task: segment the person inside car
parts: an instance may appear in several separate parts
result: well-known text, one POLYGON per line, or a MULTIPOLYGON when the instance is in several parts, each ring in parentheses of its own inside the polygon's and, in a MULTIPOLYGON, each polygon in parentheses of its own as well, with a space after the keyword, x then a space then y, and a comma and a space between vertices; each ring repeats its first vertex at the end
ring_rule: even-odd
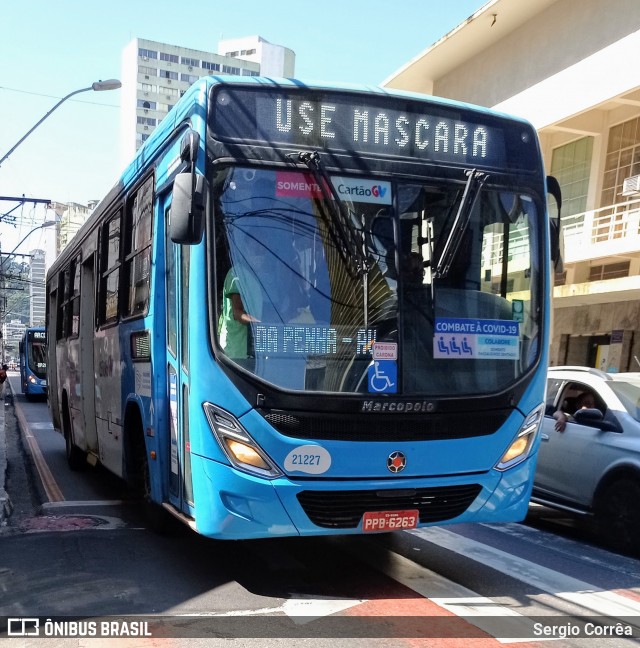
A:
MULTIPOLYGON (((594 394, 589 391, 585 391, 578 396, 576 400, 576 411, 583 409, 592 409, 596 408, 596 400, 594 394)), ((573 421, 573 416, 561 410, 557 410, 553 416, 556 420, 555 429, 561 432, 565 430, 567 422, 573 421)))

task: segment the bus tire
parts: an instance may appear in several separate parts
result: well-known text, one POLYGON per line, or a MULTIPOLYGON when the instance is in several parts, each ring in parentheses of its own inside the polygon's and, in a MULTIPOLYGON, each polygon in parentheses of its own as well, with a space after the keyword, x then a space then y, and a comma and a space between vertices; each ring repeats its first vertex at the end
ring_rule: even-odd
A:
POLYGON ((130 464, 133 474, 129 476, 129 481, 132 487, 134 497, 141 501, 143 516, 148 527, 156 533, 165 534, 169 530, 170 515, 158 504, 152 500, 151 480, 148 457, 142 425, 139 414, 135 413, 130 425, 125 425, 125 429, 130 429, 132 433, 132 442, 130 447, 132 455, 132 460, 130 464))
POLYGON ((65 442, 65 449, 67 461, 70 469, 74 471, 80 471, 85 469, 87 464, 86 459, 86 453, 82 451, 79 447, 74 444, 73 437, 73 433, 70 414, 66 397, 63 397, 63 431, 65 442))

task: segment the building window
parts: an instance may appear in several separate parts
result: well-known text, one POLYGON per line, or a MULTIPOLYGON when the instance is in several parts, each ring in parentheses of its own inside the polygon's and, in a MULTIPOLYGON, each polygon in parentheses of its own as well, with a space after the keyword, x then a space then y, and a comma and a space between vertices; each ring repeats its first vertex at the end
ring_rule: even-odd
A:
POLYGON ((237 57, 239 53, 238 51, 230 51, 232 52, 228 52, 224 55, 227 57, 237 57))
POLYGON ((242 76, 259 76, 259 73, 256 71, 254 71, 246 69, 242 69, 242 76))
POLYGON ((235 75, 239 75, 240 73, 240 68, 238 67, 234 67, 226 65, 223 65, 222 71, 226 74, 235 75))
POLYGON ((241 50, 240 54, 243 56, 246 55, 252 55, 256 53, 256 49, 250 49, 246 50, 241 50))
POLYGON ((199 78, 197 75, 193 75, 182 73, 180 76, 180 80, 187 83, 192 84, 196 82, 199 78))
POLYGON ((610 205, 626 200, 621 195, 624 180, 629 177, 640 174, 640 118, 638 117, 610 128, 601 196, 601 208, 610 205))
POLYGON ((180 62, 184 65, 187 65, 193 67, 199 67, 200 63, 201 62, 197 59, 182 57, 180 62))
POLYGON ((165 61, 171 63, 176 63, 176 65, 179 61, 179 56, 162 52, 160 54, 160 59, 161 61, 165 61))
POLYGON ((156 92, 157 88, 157 86, 151 84, 143 83, 138 83, 138 90, 147 93, 152 92, 156 92))
POLYGON ((179 95, 179 91, 175 88, 172 88, 164 86, 160 86, 159 89, 159 93, 162 94, 166 95, 169 97, 173 97, 173 96, 177 97, 179 95))
POLYGON ((157 76, 157 68, 153 67, 145 66, 139 66, 138 71, 141 74, 143 74, 147 76, 157 76))
POLYGON ((141 125, 150 126, 156 126, 157 122, 158 121, 154 118, 145 117, 141 116, 137 116, 137 123, 141 125))
POLYGON ((178 80, 178 73, 176 72, 165 70, 160 70, 158 75, 162 78, 170 79, 174 80, 178 80))
POLYGON ((211 62, 203 61, 202 62, 202 68, 212 71, 220 71, 220 64, 211 62))
POLYGON ((562 212, 563 218, 576 214, 582 214, 587 208, 587 198, 592 159, 593 143, 593 137, 585 137, 553 150, 551 166, 551 174, 556 177, 560 185, 562 193, 562 212))
POLYGON ((153 50, 143 49, 145 48, 139 48, 138 52, 138 56, 144 59, 157 59, 158 57, 158 52, 153 50))
POLYGON ((147 110, 152 109, 150 110, 155 110, 157 105, 155 101, 150 101, 141 99, 137 99, 137 107, 143 109, 147 110))
POLYGON ((603 265, 597 265, 590 268, 588 281, 597 281, 606 280, 625 277, 629 277, 630 261, 628 261, 603 265))

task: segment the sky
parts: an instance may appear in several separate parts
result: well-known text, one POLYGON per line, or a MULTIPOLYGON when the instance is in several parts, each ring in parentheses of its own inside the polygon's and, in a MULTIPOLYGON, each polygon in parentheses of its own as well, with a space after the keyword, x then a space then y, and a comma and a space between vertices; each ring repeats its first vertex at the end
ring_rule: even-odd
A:
MULTIPOLYGON (((89 0, 26 0, 22 2, 3 2, 0 32, 0 158, 63 97, 98 80, 121 79, 121 50, 135 37, 216 53, 219 40, 259 34, 269 42, 290 48, 296 53, 296 77, 308 81, 319 80, 377 85, 478 10, 487 0, 240 0, 205 0, 187 4, 170 0, 110 0, 102 3, 89 0)), ((91 200, 101 200, 115 183, 122 169, 119 147, 120 90, 104 92, 83 92, 62 103, 0 166, 0 197, 20 196, 84 204, 91 200)), ((18 251, 37 248, 47 229, 28 233, 52 214, 29 203, 11 212, 15 225, 3 216, 17 204, 0 199, 0 249, 10 251, 28 234, 18 251)))

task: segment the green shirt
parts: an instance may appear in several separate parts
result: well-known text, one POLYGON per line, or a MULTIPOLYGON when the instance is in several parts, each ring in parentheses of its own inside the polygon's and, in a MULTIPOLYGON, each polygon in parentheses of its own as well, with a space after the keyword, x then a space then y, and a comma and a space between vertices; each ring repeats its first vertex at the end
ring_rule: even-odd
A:
POLYGON ((231 295, 236 294, 240 295, 246 312, 259 319, 261 315, 260 289, 254 277, 247 273, 243 273, 242 282, 232 267, 228 272, 223 285, 223 303, 219 334, 220 344, 229 358, 248 358, 248 324, 237 321, 234 317, 231 299, 231 295))

